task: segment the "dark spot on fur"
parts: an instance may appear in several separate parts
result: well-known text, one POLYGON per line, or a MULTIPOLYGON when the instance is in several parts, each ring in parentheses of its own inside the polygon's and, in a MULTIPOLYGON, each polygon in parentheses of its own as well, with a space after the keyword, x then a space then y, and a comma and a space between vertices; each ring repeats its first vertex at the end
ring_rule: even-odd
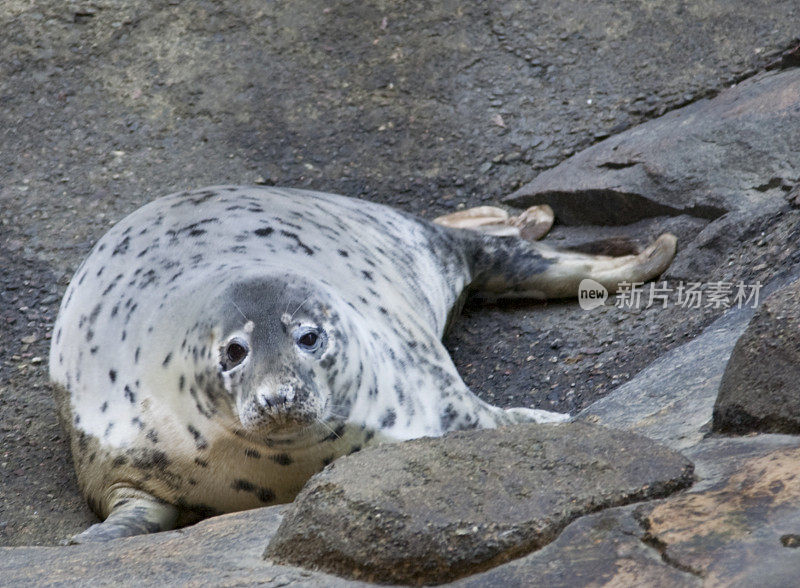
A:
POLYGON ((304 243, 301 240, 297 234, 284 230, 280 230, 282 236, 293 239, 300 248, 309 256, 314 255, 314 251, 304 243))
POLYGON ((261 502, 265 503, 269 503, 275 500, 275 494, 271 489, 262 487, 257 490, 257 496, 261 502))
POLYGON ((112 253, 112 256, 115 256, 119 254, 123 254, 127 252, 130 243, 130 239, 127 235, 122 241, 118 243, 112 253))
POLYGON ((258 459, 262 456, 261 455, 258 451, 252 448, 247 448, 245 451, 245 455, 251 458, 258 459))
POLYGON ((207 468, 208 466, 208 462, 198 457, 194 457, 194 463, 200 466, 200 467, 207 468))
POLYGON ((104 401, 102 405, 100 407, 101 412, 106 412, 108 407, 108 402, 106 401, 104 401))
POLYGON ((117 374, 116 370, 113 370, 113 369, 109 371, 109 378, 112 383, 115 383, 117 375, 117 374))
POLYGON ((158 444, 158 437, 157 433, 154 429, 150 429, 146 435, 146 438, 154 444, 158 444))
POLYGON ((441 427, 445 430, 449 430, 454 422, 458 417, 458 413, 451 402, 445 409, 442 413, 440 419, 441 427))
POLYGON ((170 465, 170 461, 165 452, 157 450, 145 450, 137 457, 132 461, 132 465, 138 469, 145 469, 143 470, 154 469, 164 471, 170 465))
POLYGON ((256 229, 254 232, 257 236, 264 237, 271 235, 274 231, 275 230, 270 227, 261 227, 263 228, 256 229))
POLYGON ((270 458, 276 463, 283 466, 288 466, 293 463, 293 459, 286 453, 281 453, 270 456, 270 458))
POLYGON ((390 428, 394 426, 396 422, 396 412, 392 408, 389 408, 381 419, 380 425, 382 429, 390 428))
POLYGON ((99 302, 93 309, 90 314, 88 318, 89 324, 91 325, 95 323, 97 319, 102 308, 102 306, 99 302))
POLYGON ((162 363, 163 368, 164 367, 167 367, 169 364, 172 358, 172 351, 165 356, 165 357, 162 363))
POLYGON ((208 445, 207 441, 201 433, 191 424, 187 426, 188 432, 193 436, 196 448, 199 450, 207 449, 208 445))
POLYGON ((132 390, 129 385, 125 385, 124 390, 124 395, 126 399, 128 399, 131 404, 135 404, 135 394, 132 390))
POLYGON ((254 492, 256 488, 255 485, 248 481, 241 479, 236 479, 232 484, 232 488, 238 491, 254 492))

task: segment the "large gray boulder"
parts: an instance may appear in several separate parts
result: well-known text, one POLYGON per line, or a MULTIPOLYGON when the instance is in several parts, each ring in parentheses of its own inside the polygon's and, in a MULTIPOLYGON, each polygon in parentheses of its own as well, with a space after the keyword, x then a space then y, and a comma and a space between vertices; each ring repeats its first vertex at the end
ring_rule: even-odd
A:
POLYGON ((713 429, 718 432, 743 434, 755 431, 781 433, 800 434, 800 279, 770 295, 750 322, 746 330, 736 344, 721 381, 713 412, 713 429))
POLYGON ((626 224, 650 217, 685 214, 712 220, 724 214, 783 203, 784 194, 800 175, 800 160, 795 149, 800 142, 800 125, 796 123, 800 100, 800 68, 777 72, 767 72, 746 80, 711 99, 703 99, 605 140, 579 153, 552 169, 542 173, 529 183, 507 197, 505 202, 522 207, 545 203, 553 207, 557 219, 564 223, 626 224))
POLYGON ((396 445, 385 445, 338 460, 310 481, 292 505, 265 555, 277 563, 303 566, 361 580, 408 584, 440 583, 478 572, 546 545, 571 521, 586 513, 639 500, 666 495, 692 482, 692 465, 686 458, 641 436, 582 423, 557 425, 521 425, 494 430, 460 432, 438 439, 422 439, 396 445))

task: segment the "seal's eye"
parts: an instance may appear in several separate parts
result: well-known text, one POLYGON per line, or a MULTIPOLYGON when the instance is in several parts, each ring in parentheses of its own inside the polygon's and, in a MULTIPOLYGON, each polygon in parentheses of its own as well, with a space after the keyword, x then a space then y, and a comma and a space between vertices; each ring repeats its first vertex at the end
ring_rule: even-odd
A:
POLYGON ((318 335, 313 332, 308 332, 300 337, 298 341, 299 344, 304 347, 313 348, 317 343, 318 339, 318 335))
POLYGON ((223 369, 229 370, 242 363, 249 353, 249 349, 246 342, 238 338, 230 341, 225 348, 223 362, 223 369))
POLYGON ((323 340, 323 336, 319 330, 312 328, 304 328, 298 330, 295 334, 295 341, 297 346, 303 351, 312 353, 318 350, 322 346, 323 340))

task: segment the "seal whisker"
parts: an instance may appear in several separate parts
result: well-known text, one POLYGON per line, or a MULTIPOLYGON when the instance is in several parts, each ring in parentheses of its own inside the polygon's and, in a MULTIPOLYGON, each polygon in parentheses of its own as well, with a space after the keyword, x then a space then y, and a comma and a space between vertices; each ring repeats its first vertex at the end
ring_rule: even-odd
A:
POLYGON ((240 314, 244 317, 246 321, 250 321, 250 320, 241 309, 237 303, 233 300, 231 300, 231 302, 240 314))
POLYGON ((333 428, 317 416, 317 422, 321 424, 323 426, 329 431, 337 438, 341 438, 342 437, 338 434, 336 432, 333 428))
POLYGON ((294 318, 295 314, 299 311, 306 302, 312 298, 313 294, 311 294, 307 297, 306 297, 291 315, 289 319, 290 322, 293 318, 294 318))

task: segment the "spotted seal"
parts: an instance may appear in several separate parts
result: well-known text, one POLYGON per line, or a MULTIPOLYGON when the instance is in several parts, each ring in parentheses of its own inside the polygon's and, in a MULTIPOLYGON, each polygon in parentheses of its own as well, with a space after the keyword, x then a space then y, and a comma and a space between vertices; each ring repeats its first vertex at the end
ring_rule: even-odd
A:
POLYGON ((335 195, 292 189, 220 186, 170 195, 147 204, 118 223, 101 238, 67 287, 53 331, 49 369, 61 418, 69 433, 78 482, 92 509, 104 520, 74 538, 79 543, 169 529, 216 514, 291 501, 309 477, 336 458, 381 440, 405 440, 464 428, 489 427, 529 420, 543 422, 564 419, 564 415, 523 408, 503 410, 481 401, 465 386, 440 339, 468 289, 503 297, 575 297, 580 279, 590 277, 613 290, 619 281, 644 281, 661 273, 675 253, 675 238, 665 234, 641 254, 615 258, 557 251, 522 239, 444 227, 377 204, 335 195))

